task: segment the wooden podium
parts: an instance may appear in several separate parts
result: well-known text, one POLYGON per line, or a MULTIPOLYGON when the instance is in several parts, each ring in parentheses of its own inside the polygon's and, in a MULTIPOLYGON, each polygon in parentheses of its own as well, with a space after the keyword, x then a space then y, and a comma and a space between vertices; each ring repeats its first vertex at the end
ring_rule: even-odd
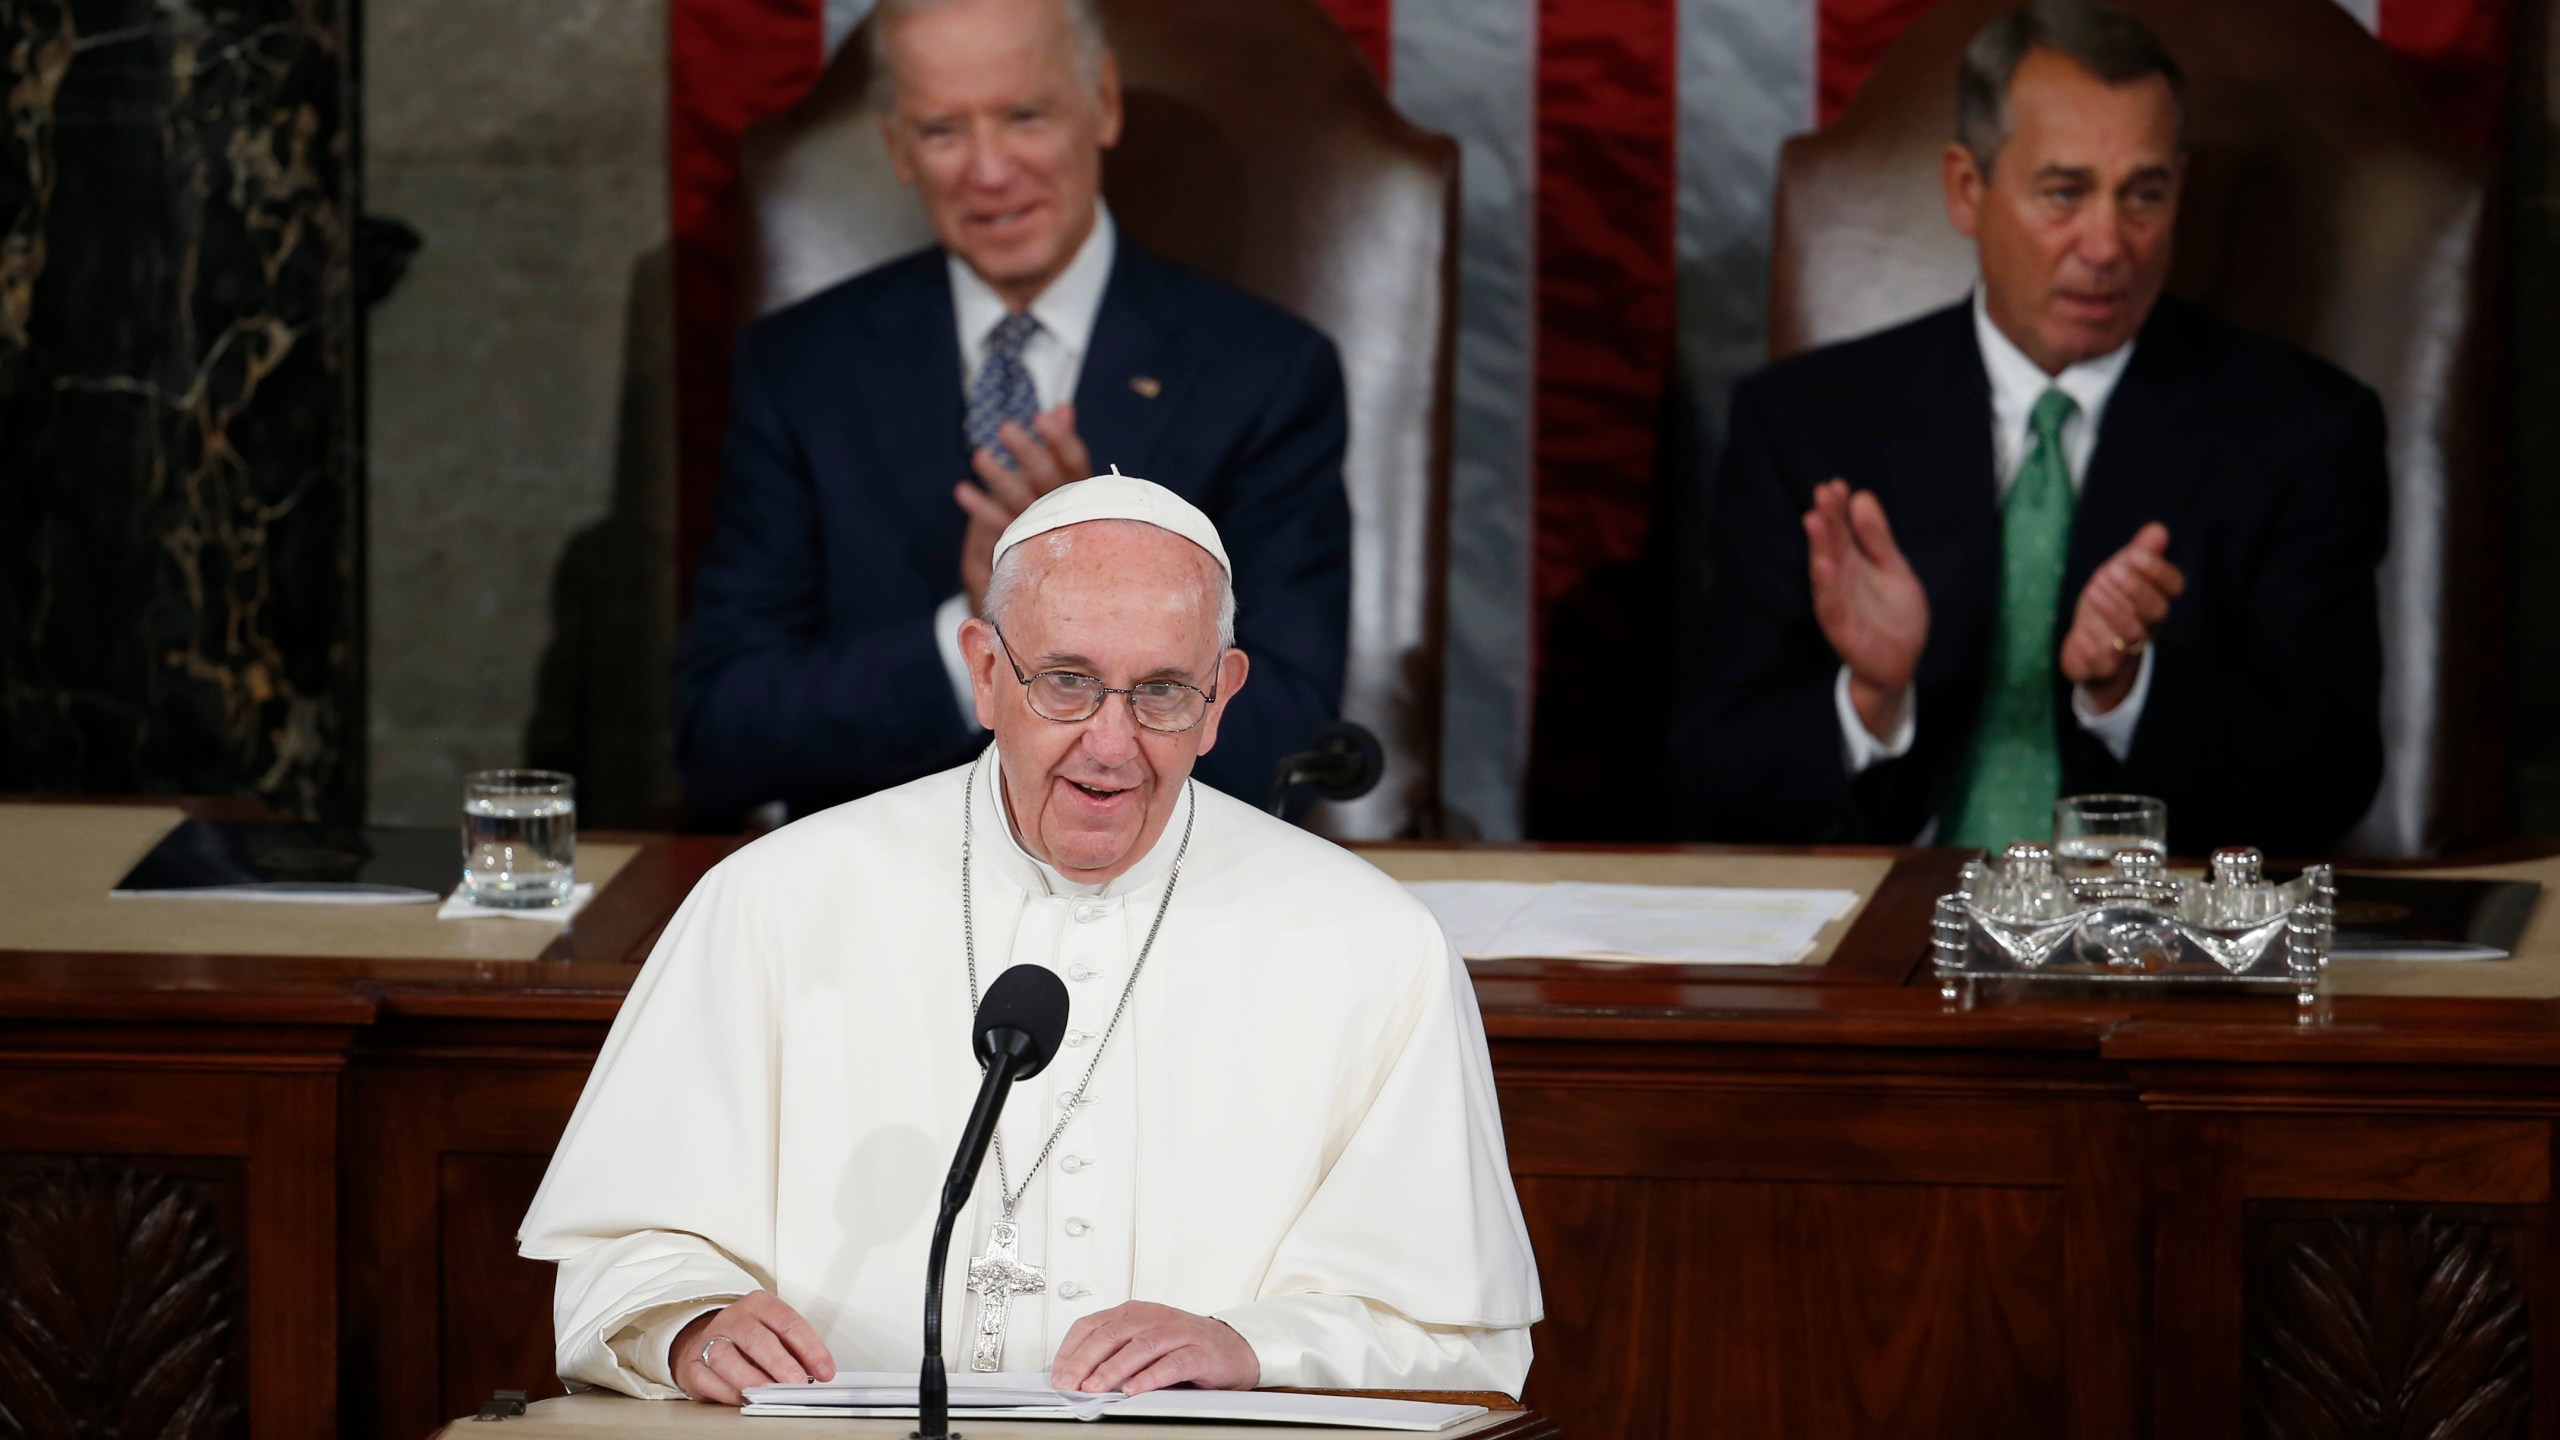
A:
MULTIPOLYGON (((1772 969, 1509 962, 1472 966, 1546 1306, 1524 1402, 1577 1437, 1941 1434, 2206 1437, 2326 1431, 2308 1406, 2358 1406, 2420 1434, 2466 1404, 2479 1433, 2560 1434, 2560 903, 2547 894, 2513 961, 2339 965, 2323 1024, 2297 1026, 2290 997, 2062 993, 1997 996, 1970 1010, 1943 1005, 1924 971, 1929 909, 1963 857, 1951 851, 1380 849, 1371 855, 1399 875, 1855 886, 1866 898, 1808 964, 1772 969)), ((166 1433, 162 1404, 201 1404, 197 1435, 423 1437, 503 1387, 552 1392, 551 1267, 517 1258, 512 1238, 617 1009, 661 924, 731 841, 591 835, 581 851, 620 868, 567 934, 403 915, 314 917, 299 907, 105 899, 105 889, 176 814, 0 804, 0 1302, 41 1318, 43 1333, 0 1332, 0 1406, 37 1432, 166 1433), (135 1315, 197 1337, 146 1395, 55 1392, 52 1377, 137 1373, 135 1315)), ((2486 866, 2560 887, 2560 860, 2486 866)))
MULTIPOLYGON (((454 1420, 435 1440, 599 1440, 626 1435, 676 1440, 699 1436, 717 1440, 796 1440, 802 1437, 835 1436, 858 1440, 906 1440, 915 1430, 914 1420, 749 1417, 732 1408, 591 1393, 536 1402, 520 1417, 483 1424, 469 1417, 454 1420)), ((1292 1425, 1122 1421, 1079 1422, 1071 1420, 966 1420, 955 1416, 952 1429, 967 1440, 1279 1440, 1394 1440, 1417 1432, 1292 1425)), ((1521 1409, 1505 1395, 1433 1393, 1408 1397, 1485 1406, 1490 1413, 1428 1435, 1439 1440, 1560 1440, 1563 1432, 1539 1414, 1521 1409)), ((1409 1398, 1401 1391, 1359 1392, 1391 1398, 1409 1398)))

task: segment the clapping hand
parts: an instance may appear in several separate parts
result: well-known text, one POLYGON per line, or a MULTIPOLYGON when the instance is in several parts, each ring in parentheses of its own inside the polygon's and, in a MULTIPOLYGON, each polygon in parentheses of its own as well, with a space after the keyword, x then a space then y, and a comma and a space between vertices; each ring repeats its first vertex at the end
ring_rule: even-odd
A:
POLYGON ((2164 524, 2150 523, 2094 572, 2075 603, 2072 625, 2060 648, 2060 666, 2066 678, 2085 688, 2089 703, 2102 713, 2114 710, 2129 694, 2139 669, 2139 657, 2185 585, 2182 573, 2164 558, 2170 536, 2164 524))
POLYGON ((1852 492, 1846 481, 1835 479, 1815 488, 1813 506, 1802 518, 1809 545, 1811 590, 1816 618, 1827 640, 1849 671, 1851 700, 1869 734, 1882 737, 1894 727, 1928 638, 1929 608, 1924 588, 1896 544, 1881 505, 1871 491, 1852 492))
POLYGON ((998 430, 998 445, 979 448, 971 457, 976 482, 964 481, 955 486, 955 498, 969 518, 962 549, 962 575, 973 615, 981 610, 992 567, 994 545, 1006 526, 1036 499, 1065 484, 1091 476, 1090 454, 1076 430, 1073 405, 1063 404, 1035 416, 1030 429, 1008 420, 998 430))
POLYGON ((706 1313, 683 1327, 670 1348, 671 1374, 679 1389, 698 1401, 736 1406, 743 1403, 743 1390, 757 1385, 833 1379, 836 1370, 831 1355, 811 1325, 783 1300, 760 1289, 719 1310, 706 1313))

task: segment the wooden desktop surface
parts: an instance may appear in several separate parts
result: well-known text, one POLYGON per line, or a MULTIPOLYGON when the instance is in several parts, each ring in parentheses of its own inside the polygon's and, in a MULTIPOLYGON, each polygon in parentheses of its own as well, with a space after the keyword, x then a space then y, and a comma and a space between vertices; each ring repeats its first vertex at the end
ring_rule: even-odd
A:
MULTIPOLYGON (((2560 1119, 2560 902, 2544 901, 2518 960, 2365 976, 2342 961, 2324 1024, 2298 1026, 2288 997, 2105 992, 2001 993, 1968 1010, 1944 1006, 1924 971, 1927 917, 1963 858, 1944 850, 1744 851, 1706 847, 1382 847, 1371 854, 1394 873, 1708 878, 1837 883, 1844 860, 1880 876, 1819 964, 1767 968, 1506 962, 1473 967, 1547 1308, 1526 1401, 1571 1434, 2240 1434, 2302 1424, 2303 1397, 2374 1385, 2423 1410, 2422 1359, 2538 1434, 2560 1434, 2560 1239, 2552 1193, 2560 1119), (2357 1312, 2383 1350, 2361 1354, 2320 1316, 2357 1312)), ((45 1276, 103 1317, 148 1284, 232 1323, 192 1379, 243 1435, 423 1434, 501 1388, 550 1389, 550 1267, 514 1258, 511 1237, 621 998, 673 907, 736 842, 683 836, 586 836, 634 850, 588 911, 529 958, 215 952, 178 933, 158 950, 0 949, 0 1221, 21 1288, 45 1276), (213 1260, 196 1268, 141 1265, 176 1234, 213 1260)), ((2560 882, 2549 854, 2491 857, 2493 868, 2560 882)), ((9 1368, 0 1365, 0 1406, 28 1404, 9 1368)))
MULTIPOLYGON (((538 1401, 499 1430, 477 1430, 474 1417, 460 1417, 438 1433, 437 1440, 592 1440, 598 1437, 632 1435, 677 1440, 693 1436, 782 1440, 805 1436, 843 1436, 858 1440, 906 1440, 916 1429, 914 1420, 749 1417, 732 1408, 675 1402, 650 1402, 598 1392, 538 1401)), ((1442 1440, 1557 1440, 1563 1433, 1548 1420, 1500 1394, 1366 1391, 1360 1394, 1486 1406, 1489 1413, 1432 1433, 1442 1440)), ((1102 1434, 1128 1440, 1153 1434, 1173 1440, 1380 1440, 1398 1433, 1326 1426, 1224 1424, 1188 1421, 1155 1424, 1111 1421, 1102 1434)), ((954 1421, 970 1440, 1066 1440, 1083 1433, 1070 1420, 1005 1421, 972 1418, 954 1421)))

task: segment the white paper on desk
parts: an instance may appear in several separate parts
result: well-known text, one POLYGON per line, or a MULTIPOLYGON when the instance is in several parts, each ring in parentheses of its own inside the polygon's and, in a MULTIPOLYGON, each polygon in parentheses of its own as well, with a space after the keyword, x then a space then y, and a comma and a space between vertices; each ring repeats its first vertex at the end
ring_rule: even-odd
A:
POLYGON ((1410 882, 1407 887, 1434 913, 1451 944, 1466 958, 1490 958, 1507 953, 1501 947, 1513 921, 1550 886, 1543 883, 1464 881, 1410 882))
MULTIPOLYGON (((915 1416, 918 1406, 916 1376, 899 1372, 847 1372, 829 1381, 755 1386, 744 1391, 747 1414, 806 1415, 915 1416)), ((958 1372, 948 1375, 948 1406, 954 1417, 1090 1419, 1123 1396, 1118 1392, 1065 1392, 1052 1387, 1046 1371, 992 1373, 958 1372)))
POLYGON ((1364 1396, 1313 1395, 1257 1391, 1225 1391, 1165 1389, 1123 1399, 1106 1407, 1103 1419, 1189 1420, 1296 1424, 1434 1433, 1486 1413, 1484 1407, 1468 1404, 1447 1404, 1364 1396))
POLYGON ((579 882, 574 885, 568 898, 561 905, 513 908, 478 905, 473 899, 467 886, 459 885, 438 909, 436 918, 440 920, 466 920, 503 919, 558 924, 565 924, 574 918, 594 896, 596 886, 591 882, 579 882))
POLYGON ((1848 913, 1859 897, 1849 890, 1694 887, 1568 882, 1539 883, 1458 881, 1413 883, 1408 886, 1437 916, 1461 955, 1470 959, 1554 958, 1666 963, 1783 965, 1797 963, 1809 954, 1823 927, 1848 913))
MULTIPOLYGON (((1485 1413, 1483 1407, 1364 1397, 1172 1389, 1131 1397, 1116 1393, 1061 1392, 1050 1387, 1045 1371, 972 1375, 964 1372, 950 1375, 949 1409, 953 1419, 1101 1420, 1120 1419, 1238 1421, 1425 1432, 1435 1432, 1485 1413)), ((868 1372, 840 1375, 834 1381, 756 1386, 745 1390, 743 1415, 862 1418, 913 1418, 918 1409, 913 1377, 868 1372)))

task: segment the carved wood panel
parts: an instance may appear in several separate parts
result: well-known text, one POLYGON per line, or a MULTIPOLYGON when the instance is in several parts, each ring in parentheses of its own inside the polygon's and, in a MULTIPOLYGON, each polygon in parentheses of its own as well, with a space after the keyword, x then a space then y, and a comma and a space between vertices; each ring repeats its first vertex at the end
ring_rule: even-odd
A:
POLYGON ((123 1436, 199 1440, 245 1435, 246 1323, 240 1221, 243 1174, 234 1163, 181 1160, 0 1155, 0 1437, 123 1436))
POLYGON ((2249 1241, 2250 1291, 2246 1300, 2249 1432, 2276 1440, 2499 1440, 2528 1434, 2532 1405, 2528 1281, 2515 1224, 2405 1204, 2252 1212, 2249 1241))

